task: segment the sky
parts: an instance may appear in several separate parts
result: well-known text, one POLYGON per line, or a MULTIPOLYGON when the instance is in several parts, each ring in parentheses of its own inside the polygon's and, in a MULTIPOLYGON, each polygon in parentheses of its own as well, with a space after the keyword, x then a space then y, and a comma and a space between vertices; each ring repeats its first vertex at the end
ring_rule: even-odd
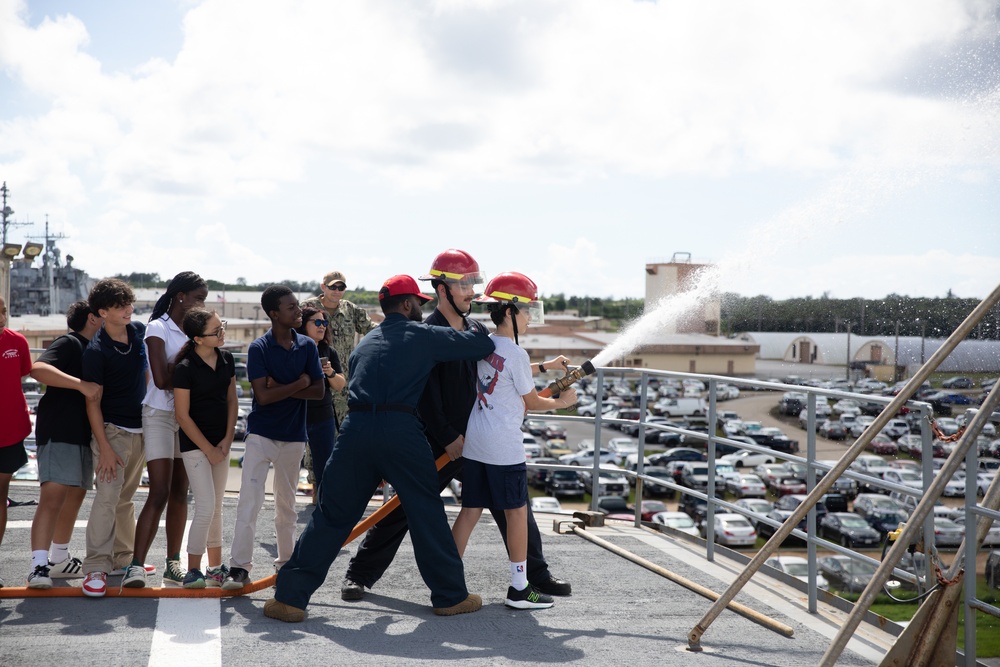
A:
POLYGON ((74 263, 96 277, 138 271, 170 276, 187 269, 224 282, 317 281, 328 270, 343 270, 351 287, 375 289, 391 274, 423 275, 438 252, 454 246, 471 252, 487 275, 517 270, 533 278, 543 293, 618 298, 644 296, 647 262, 669 261, 677 252, 722 267, 717 288, 747 296, 877 298, 887 295, 986 297, 1000 280, 1000 8, 994 0, 914 0, 905 6, 861 0, 672 2, 608 0, 419 1, 105 0, 100 2, 0 0, 0 180, 7 181, 14 221, 34 223, 9 229, 9 242, 43 234, 45 219, 74 263))

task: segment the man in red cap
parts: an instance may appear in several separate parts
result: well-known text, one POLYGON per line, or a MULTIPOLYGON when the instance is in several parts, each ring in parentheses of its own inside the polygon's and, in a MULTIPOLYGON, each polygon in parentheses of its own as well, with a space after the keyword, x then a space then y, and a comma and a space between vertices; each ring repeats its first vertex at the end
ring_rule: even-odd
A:
POLYGON ((422 305, 432 298, 421 294, 414 278, 399 274, 385 281, 378 294, 385 321, 360 342, 350 359, 349 410, 322 482, 319 504, 298 541, 291 559, 278 573, 275 596, 263 606, 266 616, 288 622, 302 622, 310 597, 323 582, 342 545, 362 515, 373 492, 383 478, 395 488, 408 514, 422 519, 410 526, 415 556, 422 577, 430 589, 435 615, 453 615, 480 610, 482 599, 467 592, 462 561, 457 552, 439 494, 435 464, 416 407, 431 370, 440 361, 483 359, 495 350, 493 343, 484 334, 423 325, 422 305))

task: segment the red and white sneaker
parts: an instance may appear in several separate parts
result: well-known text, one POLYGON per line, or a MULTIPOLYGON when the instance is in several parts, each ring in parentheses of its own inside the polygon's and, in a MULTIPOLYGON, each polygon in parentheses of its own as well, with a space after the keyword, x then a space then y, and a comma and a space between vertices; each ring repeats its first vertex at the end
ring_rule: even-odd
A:
POLYGON ((102 597, 106 594, 107 586, 107 574, 103 572, 90 572, 85 577, 82 586, 82 590, 85 595, 91 597, 102 597))

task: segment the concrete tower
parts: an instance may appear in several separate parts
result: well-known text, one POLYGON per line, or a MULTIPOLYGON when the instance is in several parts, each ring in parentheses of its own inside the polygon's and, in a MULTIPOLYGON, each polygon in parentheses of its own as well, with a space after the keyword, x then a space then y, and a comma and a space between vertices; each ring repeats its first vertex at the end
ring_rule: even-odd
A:
MULTIPOLYGON (((690 290, 693 285, 693 279, 697 272, 711 266, 710 264, 695 264, 691 262, 691 254, 686 252, 677 252, 672 256, 670 261, 665 263, 646 263, 645 303, 647 312, 652 308, 665 296, 677 294, 690 290)), ((708 334, 718 336, 720 332, 721 302, 718 295, 714 295, 704 303, 703 308, 691 313, 685 318, 668 324, 663 333, 669 334, 690 333, 708 334)))

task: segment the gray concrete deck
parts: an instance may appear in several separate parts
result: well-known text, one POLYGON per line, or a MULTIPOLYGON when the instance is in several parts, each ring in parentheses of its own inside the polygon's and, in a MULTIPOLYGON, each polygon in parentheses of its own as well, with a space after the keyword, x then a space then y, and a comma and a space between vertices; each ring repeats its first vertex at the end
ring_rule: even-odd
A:
MULTIPOLYGON (((567 663, 613 665, 814 665, 826 649, 845 613, 826 606, 816 615, 807 614, 804 594, 764 575, 758 575, 736 600, 795 628, 793 638, 783 637, 731 612, 724 612, 703 638, 704 654, 686 652, 686 634, 708 609, 711 602, 576 535, 551 533, 552 515, 539 515, 546 554, 555 574, 573 581, 573 596, 558 599, 553 609, 531 612, 507 610, 502 604, 509 574, 502 543, 491 519, 485 518, 473 536, 466 556, 466 576, 470 591, 482 594, 485 607, 477 613, 445 619, 431 613, 428 592, 418 574, 408 539, 382 582, 359 603, 341 602, 338 592, 350 547, 336 560, 326 584, 316 593, 304 624, 283 624, 264 617, 261 608, 271 591, 218 600, 108 598, 0 599, 0 665, 268 665, 289 664, 416 665, 453 661, 471 665, 567 663)), ((721 556, 711 564, 695 546, 622 523, 587 530, 720 593, 742 566, 721 556)), ((29 529, 34 507, 11 507, 7 532, 0 554, 0 574, 10 587, 23 585, 30 559, 29 529)), ((876 665, 894 637, 864 623, 838 665, 876 665)), ((273 506, 267 500, 259 520, 255 579, 269 572, 274 555, 273 506)), ((226 498, 225 543, 231 540, 237 498, 226 498)), ((37 486, 14 484, 10 495, 17 501, 37 496, 37 486)), ((166 553, 161 531, 147 560, 161 567, 166 553)), ((83 528, 73 539, 75 554, 83 556, 83 528)), ((313 508, 303 503, 298 514, 303 526, 313 508)), ((80 516, 85 522, 89 499, 80 516)), ((149 584, 160 585, 158 575, 149 584)))

